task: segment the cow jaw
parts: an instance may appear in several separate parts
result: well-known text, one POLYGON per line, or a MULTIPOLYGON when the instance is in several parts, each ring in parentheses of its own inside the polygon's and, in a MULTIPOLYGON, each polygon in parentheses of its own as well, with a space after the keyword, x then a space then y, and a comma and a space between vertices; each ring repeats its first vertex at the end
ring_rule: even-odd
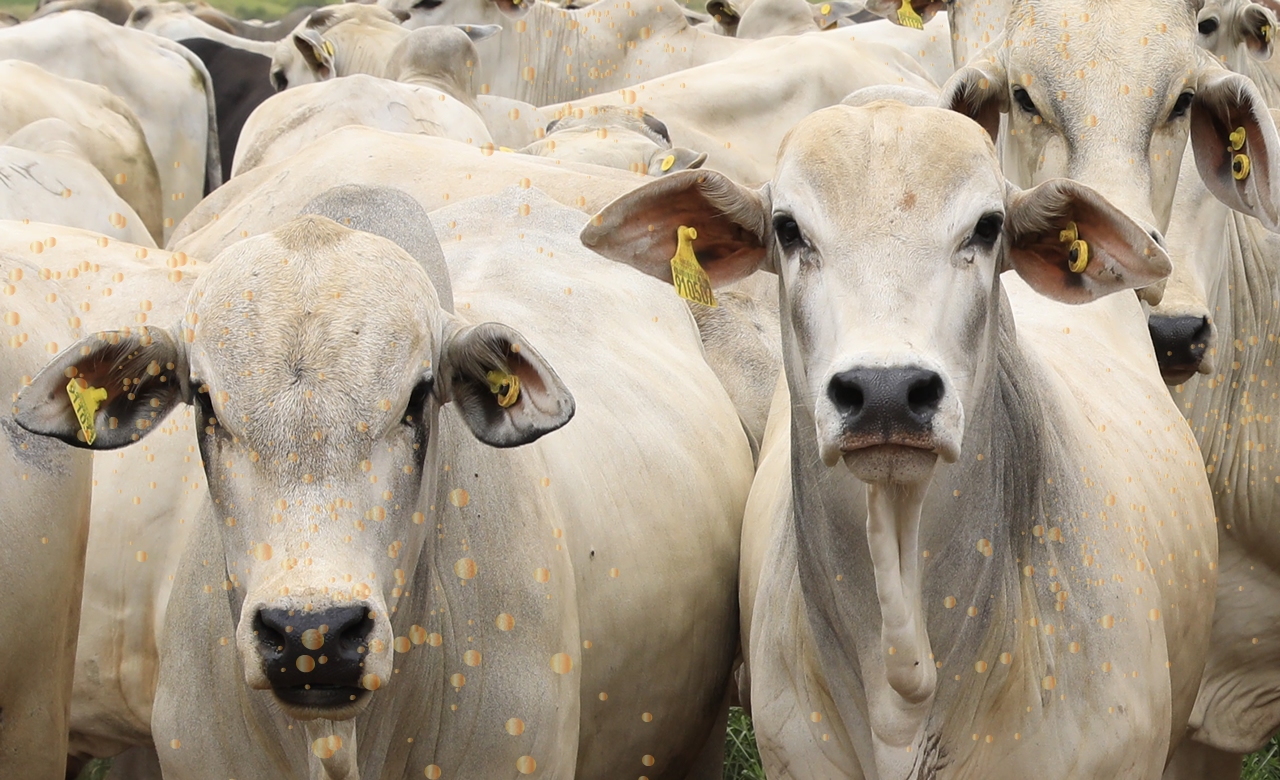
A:
POLYGON ((354 722, 349 720, 336 722, 313 720, 305 724, 304 729, 308 743, 312 746, 308 759, 310 763, 309 777, 313 780, 360 780, 357 762, 356 727, 354 722))

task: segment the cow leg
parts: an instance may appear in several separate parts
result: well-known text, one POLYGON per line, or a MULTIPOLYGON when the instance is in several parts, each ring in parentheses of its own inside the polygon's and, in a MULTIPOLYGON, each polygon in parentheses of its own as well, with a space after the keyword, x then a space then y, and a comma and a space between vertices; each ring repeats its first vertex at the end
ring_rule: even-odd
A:
POLYGON ((684 775, 684 780, 721 780, 724 772, 725 747, 730 701, 734 687, 731 683, 726 688, 717 718, 709 732, 706 741, 684 775))
POLYGON ((1238 780, 1241 774, 1244 755, 1226 753, 1190 739, 1184 739, 1167 764, 1161 780, 1238 780))

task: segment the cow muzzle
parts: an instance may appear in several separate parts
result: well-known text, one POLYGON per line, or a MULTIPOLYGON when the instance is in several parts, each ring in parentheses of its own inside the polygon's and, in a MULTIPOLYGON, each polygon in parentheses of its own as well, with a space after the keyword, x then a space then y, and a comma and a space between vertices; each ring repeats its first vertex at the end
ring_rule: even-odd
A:
POLYGON ((948 462, 954 461, 958 454, 953 427, 945 418, 959 416, 947 413, 957 404, 940 373, 924 368, 912 366, 887 368, 856 368, 833 375, 828 384, 827 398, 836 417, 835 438, 824 447, 824 459, 829 466, 841 459, 856 477, 867 482, 915 483, 928 478, 939 457, 948 462))
POLYGON ((256 658, 245 654, 247 676, 250 687, 270 689, 279 703, 291 716, 305 720, 321 717, 340 721, 353 716, 364 706, 369 693, 381 686, 379 655, 390 656, 391 649, 375 636, 380 634, 375 606, 363 601, 318 609, 290 608, 263 606, 252 614, 251 646, 256 658))
POLYGON ((1212 365, 1209 356, 1213 344, 1214 328, 1208 317, 1199 315, 1183 316, 1166 316, 1153 313, 1149 318, 1148 325, 1157 361, 1163 379, 1167 385, 1175 386, 1183 383, 1199 373, 1211 373, 1212 365))

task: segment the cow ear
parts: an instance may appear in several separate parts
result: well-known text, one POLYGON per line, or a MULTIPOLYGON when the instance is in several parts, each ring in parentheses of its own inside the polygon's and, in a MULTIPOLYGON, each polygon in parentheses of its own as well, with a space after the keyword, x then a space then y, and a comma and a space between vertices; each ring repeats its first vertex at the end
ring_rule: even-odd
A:
POLYGON ((1163 280, 1173 269, 1168 255, 1143 228, 1088 186, 1066 179, 1052 179, 1024 192, 1010 185, 1005 227, 1005 270, 1012 268, 1036 291, 1054 300, 1074 304, 1085 303, 1117 291, 1147 287, 1163 280))
POLYGON ((168 332, 153 328, 144 335, 114 331, 101 332, 83 338, 58 354, 17 396, 15 421, 23 428, 38 435, 51 436, 77 447, 107 450, 125 446, 149 434, 178 404, 185 401, 185 354, 168 332))
POLYGON ((1273 39, 1277 31, 1277 14, 1274 8, 1263 4, 1251 3, 1237 17, 1237 37, 1246 47, 1250 55, 1256 60, 1263 61, 1269 60, 1273 53, 1273 39))
POLYGON ((764 267, 770 271, 768 246, 771 240, 770 209, 767 192, 744 188, 718 172, 694 170, 667 175, 622 195, 593 217, 580 234, 581 243, 605 257, 629 265, 668 283, 672 282, 671 261, 677 251, 679 228, 691 227, 698 231, 692 248, 714 287, 734 282, 764 267))
POLYGON ((1191 107, 1191 141, 1198 170, 1207 188, 1221 201, 1234 210, 1256 218, 1271 232, 1280 232, 1280 173, 1272 163, 1280 160, 1280 141, 1272 115, 1251 81, 1244 76, 1214 67, 1201 75, 1191 107))
POLYGON ((849 18, 863 9, 863 6, 844 0, 835 0, 831 2, 822 2, 812 6, 814 20, 820 29, 825 30, 836 26, 841 19, 849 18))
POLYGON ((491 0, 503 14, 515 18, 523 17, 533 6, 538 0, 491 0))
POLYGON ((292 34, 293 43, 300 53, 306 65, 313 73, 319 81, 327 80, 335 76, 334 65, 334 48, 332 42, 324 38, 319 31, 309 29, 299 29, 292 34))
POLYGON ((922 107, 937 107, 938 99, 936 95, 919 88, 902 85, 876 85, 861 88, 848 95, 840 102, 844 105, 859 107, 881 100, 893 100, 909 106, 922 107))
POLYGON ((909 5, 914 15, 919 17, 922 23, 928 23, 938 12, 946 10, 946 3, 942 0, 869 0, 866 4, 866 10, 874 14, 888 19, 896 24, 907 26, 914 26, 906 23, 912 14, 905 11, 904 6, 909 5))
POLYGON ((455 329, 445 338, 438 370, 444 382, 442 400, 453 403, 476 438, 487 445, 503 448, 527 444, 565 425, 575 414, 575 401, 554 370, 518 332, 497 322, 455 329))
POLYGON ((502 29, 502 25, 490 24, 483 25, 463 24, 455 24, 454 26, 461 30, 474 42, 482 41, 499 33, 502 29))
POLYGON ((998 137, 1000 116, 1009 110, 1007 73, 1002 63, 994 57, 989 60, 978 62, 957 71, 944 84, 937 106, 967 115, 981 126, 994 141, 998 137))
POLYGON ((684 170, 698 169, 704 164, 708 154, 699 152, 683 147, 673 147, 669 149, 658 149, 651 155, 648 166, 648 175, 653 176, 660 176, 672 174, 684 170))
POLYGON ((730 0, 711 0, 706 5, 707 11, 711 16, 726 32, 730 37, 735 36, 737 27, 741 20, 741 14, 732 4, 730 0))

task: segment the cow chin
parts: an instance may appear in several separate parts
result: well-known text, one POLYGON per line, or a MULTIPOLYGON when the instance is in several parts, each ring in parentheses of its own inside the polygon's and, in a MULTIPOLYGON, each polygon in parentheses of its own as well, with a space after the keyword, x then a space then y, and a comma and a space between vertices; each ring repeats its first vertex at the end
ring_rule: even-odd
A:
POLYGON ((272 598, 246 599, 236 637, 243 664, 246 684, 250 689, 270 691, 278 706, 290 717, 304 722, 320 718, 337 721, 353 718, 367 706, 374 692, 390 682, 394 655, 391 627, 381 593, 371 591, 367 598, 336 602, 321 593, 272 598))
POLYGON ((930 479, 939 456, 938 452, 931 448, 895 443, 882 443, 846 450, 842 458, 845 465, 856 478, 866 483, 881 484, 891 483, 904 484, 920 484, 930 479))

